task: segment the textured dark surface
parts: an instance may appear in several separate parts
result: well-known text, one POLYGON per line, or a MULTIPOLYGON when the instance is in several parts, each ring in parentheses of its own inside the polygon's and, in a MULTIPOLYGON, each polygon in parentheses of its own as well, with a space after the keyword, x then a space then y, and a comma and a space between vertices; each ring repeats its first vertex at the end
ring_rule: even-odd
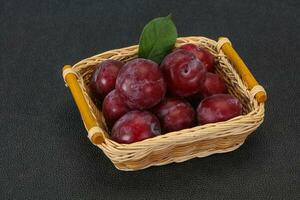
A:
POLYGON ((300 39, 300 1, 190 1, 111 1, 0 1, 0 8, 0 142, 0 199, 300 199, 300 87, 299 55, 300 39), (139 35, 144 24, 155 16, 162 16, 172 13, 180 36, 201 35, 216 39, 220 35, 229 37, 238 51, 248 64, 255 75, 268 92, 269 98, 266 107, 266 116, 264 124, 250 137, 240 149, 230 153, 191 160, 183 163, 151 168, 135 172, 124 172, 116 170, 103 153, 89 142, 78 112, 72 98, 61 77, 61 69, 64 64, 72 64, 84 58, 107 50, 137 43, 139 35))

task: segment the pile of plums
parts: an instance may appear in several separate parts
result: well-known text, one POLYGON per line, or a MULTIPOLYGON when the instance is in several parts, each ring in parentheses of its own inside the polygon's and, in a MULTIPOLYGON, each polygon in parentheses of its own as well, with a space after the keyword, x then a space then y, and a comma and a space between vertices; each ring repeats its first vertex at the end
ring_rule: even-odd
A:
POLYGON ((242 106, 239 100, 233 96, 227 94, 227 90, 226 85, 222 77, 214 73, 215 63, 215 58, 207 49, 199 47, 193 44, 185 44, 172 52, 166 56, 160 65, 150 60, 139 58, 134 59, 125 63, 115 60, 107 60, 102 62, 97 65, 90 81, 90 90, 95 98, 102 102, 102 112, 107 125, 111 130, 111 138, 119 143, 131 143, 139 141, 165 133, 192 127, 198 124, 203 125, 209 123, 224 121, 242 114, 242 106), (196 109, 191 105, 196 103, 196 109))

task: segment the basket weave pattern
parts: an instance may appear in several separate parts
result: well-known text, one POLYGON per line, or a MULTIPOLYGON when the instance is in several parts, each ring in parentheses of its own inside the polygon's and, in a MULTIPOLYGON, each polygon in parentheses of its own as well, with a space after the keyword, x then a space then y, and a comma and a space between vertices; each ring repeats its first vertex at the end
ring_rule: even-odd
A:
POLYGON ((130 144, 120 144, 111 140, 100 110, 94 104, 90 97, 88 87, 90 78, 96 64, 108 59, 120 60, 125 62, 137 57, 138 46, 137 45, 105 52, 83 60, 71 67, 77 74, 79 83, 92 114, 100 130, 104 136, 104 143, 97 145, 110 159, 119 170, 137 170, 156 165, 162 165, 174 162, 182 162, 195 157, 204 157, 212 154, 228 152, 236 149, 243 144, 248 135, 254 131, 263 121, 264 115, 264 103, 258 103, 254 96, 257 91, 255 90, 250 91, 226 57, 218 45, 216 41, 203 37, 183 37, 177 39, 176 46, 177 47, 187 43, 192 43, 207 48, 217 59, 218 63, 216 67, 216 72, 223 77, 227 84, 229 93, 239 98, 243 106, 243 115, 234 118, 224 122, 212 123, 178 131, 172 132, 142 141, 130 144))

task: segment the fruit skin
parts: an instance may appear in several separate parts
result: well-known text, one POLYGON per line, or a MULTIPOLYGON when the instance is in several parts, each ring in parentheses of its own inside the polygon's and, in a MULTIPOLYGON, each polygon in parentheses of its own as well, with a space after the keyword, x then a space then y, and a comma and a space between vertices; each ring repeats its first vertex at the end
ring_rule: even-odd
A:
POLYGON ((202 100, 197 109, 197 117, 199 124, 204 124, 225 121, 242 114, 242 105, 238 99, 228 94, 218 94, 208 97, 207 97, 203 100, 202 100))
POLYGON ((154 114, 158 117, 161 123, 162 128, 165 133, 168 132, 175 131, 183 129, 192 127, 195 123, 195 112, 191 105, 185 100, 180 98, 176 98, 172 97, 174 98, 167 98, 153 109, 154 114))
POLYGON ((208 72, 213 72, 214 70, 215 63, 215 59, 214 55, 211 54, 207 49, 199 47, 194 44, 186 44, 179 47, 179 49, 183 49, 188 51, 192 53, 203 63, 205 67, 208 72))
POLYGON ((129 111, 129 109, 124 102, 124 101, 121 97, 116 90, 113 90, 104 98, 102 106, 102 112, 105 119, 105 121, 108 127, 112 127, 115 122, 121 117, 129 111))
POLYGON ((119 72, 121 68, 124 64, 123 62, 115 60, 106 60, 96 65, 96 68, 91 78, 90 83, 90 88, 94 96, 99 99, 99 100, 104 98, 107 94, 115 88, 116 79, 119 72))
POLYGON ((111 135, 111 138, 115 141, 119 143, 125 143, 127 144, 139 141, 156 136, 161 134, 161 130, 159 121, 156 116, 147 111, 139 111, 135 110, 137 111, 131 111, 124 115, 117 121, 113 127, 111 135))
POLYGON ((216 74, 215 74, 208 72, 207 74, 206 72, 206 77, 204 83, 200 92, 203 96, 204 97, 210 96, 216 94, 227 93, 227 90, 225 82, 222 77, 216 74))
POLYGON ((123 98, 127 106, 132 109, 137 109, 141 110, 150 108, 154 106, 160 102, 164 98, 166 91, 166 85, 162 74, 160 70, 158 65, 154 62, 150 60, 139 58, 127 62, 121 70, 117 78, 116 84, 116 88, 119 93, 123 98))
POLYGON ((167 55, 164 59, 160 66, 167 84, 167 86, 171 93, 177 96, 184 97, 191 96, 199 92, 201 88, 200 86, 204 83, 206 70, 202 63, 195 57, 195 55, 185 50, 179 49, 167 55))

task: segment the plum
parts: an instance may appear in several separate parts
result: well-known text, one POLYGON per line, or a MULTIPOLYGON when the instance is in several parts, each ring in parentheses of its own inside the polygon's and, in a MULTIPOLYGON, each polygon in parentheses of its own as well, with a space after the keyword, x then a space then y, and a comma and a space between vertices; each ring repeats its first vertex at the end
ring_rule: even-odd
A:
POLYGON ((204 124, 225 121, 242 114, 242 105, 239 100, 239 99, 228 94, 217 94, 206 98, 202 100, 197 109, 197 117, 199 124, 204 124))
POLYGON ((199 47, 194 44, 186 44, 179 47, 179 49, 183 49, 193 53, 204 65, 207 71, 211 72, 214 71, 215 62, 215 58, 214 57, 207 49, 199 47))
POLYGON ((162 74, 160 70, 158 65, 154 62, 150 60, 139 58, 127 62, 120 71, 116 83, 116 88, 119 93, 123 98, 127 106, 132 109, 137 109, 141 110, 150 108, 154 106, 160 102, 164 98, 166 91, 166 85, 162 74))
POLYGON ((123 65, 123 62, 115 60, 106 60, 94 66, 96 67, 96 68, 92 76, 91 75, 90 86, 91 91, 95 97, 101 100, 111 91, 115 88, 116 79, 119 72, 119 71, 123 65))
POLYGON ((105 119, 106 123, 108 127, 112 127, 115 122, 126 113, 130 110, 129 109, 124 102, 124 101, 121 97, 116 90, 113 90, 105 97, 102 106, 102 112, 105 119))
POLYGON ((204 83, 206 70, 202 63, 195 57, 195 55, 185 50, 180 49, 171 53, 166 56, 160 66, 167 84, 167 86, 171 93, 177 96, 184 97, 191 96, 199 92, 201 88, 200 86, 204 83))
POLYGON ((127 144, 139 141, 156 136, 161 134, 161 130, 159 121, 156 116, 147 111, 142 111, 134 110, 136 111, 131 111, 122 116, 115 124, 112 129, 111 138, 115 141, 119 143, 125 143, 127 144))
POLYGON ((179 130, 192 127, 194 125, 195 121, 195 112, 191 105, 185 100, 180 98, 176 98, 172 97, 174 98, 167 98, 153 109, 154 113, 159 119, 161 123, 161 126, 164 132, 176 131, 179 130))
POLYGON ((202 86, 200 93, 205 97, 210 96, 216 94, 226 93, 227 91, 226 85, 224 80, 223 80, 221 76, 208 72, 207 74, 206 72, 206 77, 203 85, 202 86))

